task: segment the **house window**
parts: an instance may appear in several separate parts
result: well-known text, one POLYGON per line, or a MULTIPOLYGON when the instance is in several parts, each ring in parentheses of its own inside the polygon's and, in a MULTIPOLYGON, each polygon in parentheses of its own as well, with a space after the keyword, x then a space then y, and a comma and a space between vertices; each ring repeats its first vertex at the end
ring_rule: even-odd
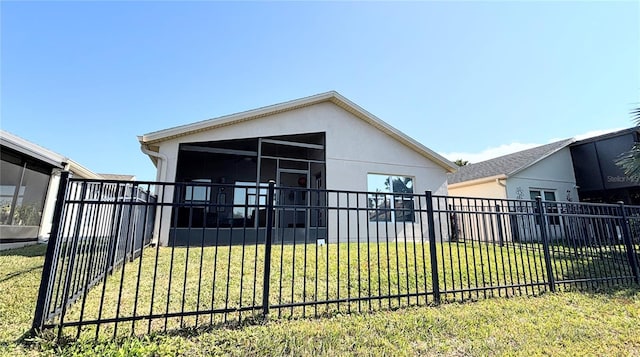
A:
POLYGON ((368 195, 369 221, 374 222, 414 222, 413 182, 413 178, 404 176, 372 174, 368 174, 368 195))
POLYGON ((258 190, 255 183, 249 182, 236 181, 235 183, 233 201, 233 219, 239 219, 254 220, 256 212, 255 211, 257 206, 262 210, 266 206, 268 189, 268 183, 259 183, 260 189, 258 190))
MULTIPOLYGON (((534 201, 537 197, 541 197, 542 201, 551 202, 555 202, 556 200, 555 192, 551 191, 539 190, 534 189, 530 191, 530 198, 534 201)), ((558 207, 556 203, 547 203, 544 205, 546 208, 546 212, 549 214, 553 214, 552 216, 548 216, 548 224, 555 225, 560 225, 560 218, 561 217, 557 216, 558 212, 558 207)), ((540 224, 539 220, 536 216, 536 224, 540 224)))
MULTIPOLYGON (((202 186, 190 185, 186 186, 185 199, 186 202, 210 202, 211 187, 207 185, 208 186, 202 186)), ((190 182, 199 183, 211 183, 211 179, 195 179, 190 182)))

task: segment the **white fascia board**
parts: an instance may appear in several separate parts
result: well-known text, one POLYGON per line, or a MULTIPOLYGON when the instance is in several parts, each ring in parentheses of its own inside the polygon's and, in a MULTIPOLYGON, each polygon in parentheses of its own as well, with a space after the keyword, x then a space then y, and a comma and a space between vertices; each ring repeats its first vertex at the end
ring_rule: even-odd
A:
POLYGON ((501 175, 497 175, 471 180, 465 181, 451 184, 447 184, 449 188, 458 188, 476 185, 479 184, 490 182, 498 180, 504 180, 508 178, 508 176, 503 174, 499 174, 501 175))
POLYGON ((67 158, 63 156, 17 136, 3 130, 0 130, 0 144, 16 151, 44 162, 58 168, 64 168, 67 158))
POLYGON ((72 172, 76 175, 81 178, 90 179, 102 179, 103 177, 98 174, 93 172, 87 168, 74 161, 69 159, 68 162, 68 167, 67 169, 72 172))
POLYGON ((139 143, 147 145, 198 132, 212 129, 263 117, 304 107, 326 101, 330 101, 373 126, 424 156, 428 158, 449 172, 454 172, 458 169, 455 164, 442 156, 431 150, 346 98, 335 91, 331 91, 323 93, 247 111, 220 117, 149 133, 138 137, 139 143))
POLYGON ((176 137, 186 135, 201 131, 208 130, 241 122, 296 109, 327 100, 338 93, 335 92, 327 92, 316 95, 260 108, 197 122, 145 134, 138 137, 139 142, 145 144, 152 144, 160 141, 164 141, 176 137))

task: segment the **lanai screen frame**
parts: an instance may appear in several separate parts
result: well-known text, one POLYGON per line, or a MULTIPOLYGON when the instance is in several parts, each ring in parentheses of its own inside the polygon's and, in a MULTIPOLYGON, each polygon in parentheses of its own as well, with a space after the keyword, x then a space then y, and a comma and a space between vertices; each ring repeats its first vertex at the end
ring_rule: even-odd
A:
MULTIPOLYGON (((180 183, 200 182, 191 186, 191 199, 196 186, 208 193, 202 203, 201 209, 213 209, 217 212, 206 212, 203 216, 215 216, 215 220, 193 221, 194 214, 185 222, 180 212, 181 208, 174 208, 174 214, 179 215, 177 220, 171 219, 171 230, 191 227, 217 231, 238 228, 244 231, 252 229, 265 231, 264 212, 255 212, 255 199, 262 204, 266 203, 266 186, 269 180, 276 180, 276 185, 280 185, 280 172, 303 170, 307 173, 306 187, 300 187, 295 189, 326 189, 326 131, 276 136, 243 138, 202 142, 184 142, 180 144, 177 158, 175 182, 180 183), (243 216, 236 218, 236 209, 243 205, 235 197, 239 191, 244 191, 244 199, 254 196, 243 216), (205 160, 210 155, 211 165, 203 165, 201 160, 205 160), (220 190, 225 191, 221 203, 219 199, 220 190), (232 163, 228 166, 220 166, 225 160, 232 163), (250 179, 248 171, 253 172, 250 179), (255 184, 252 188, 248 183, 255 184), (239 204, 234 207, 229 206, 239 204)), ((327 220, 326 214, 307 210, 306 229, 321 227, 326 228, 327 220)), ((182 189, 176 189, 174 199, 176 203, 186 203, 186 188, 191 185, 180 185, 182 189)), ((320 203, 327 204, 319 197, 324 197, 318 192, 316 194, 320 203)), ((260 234, 256 234, 256 239, 261 240, 260 234)), ((182 208, 188 210, 193 213, 193 208, 182 208)), ((308 197, 306 207, 311 202, 308 197)), ((233 241, 230 234, 229 243, 233 241)))

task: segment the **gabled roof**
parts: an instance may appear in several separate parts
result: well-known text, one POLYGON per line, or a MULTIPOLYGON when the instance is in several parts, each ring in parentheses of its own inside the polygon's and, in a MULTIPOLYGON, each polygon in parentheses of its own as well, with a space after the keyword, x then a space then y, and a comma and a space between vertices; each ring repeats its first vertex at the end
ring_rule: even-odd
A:
POLYGON ((546 158, 556 152, 566 147, 576 141, 573 139, 566 139, 559 141, 517 152, 481 162, 460 167, 458 171, 449 175, 448 180, 449 185, 486 178, 506 178, 515 174, 525 169, 546 158))
POLYGON ((456 171, 457 166, 445 158, 406 135, 336 92, 330 91, 323 93, 298 99, 260 108, 184 125, 149 133, 138 137, 140 144, 148 146, 168 140, 243 122, 293 110, 325 102, 331 102, 373 126, 444 168, 450 172, 456 171))

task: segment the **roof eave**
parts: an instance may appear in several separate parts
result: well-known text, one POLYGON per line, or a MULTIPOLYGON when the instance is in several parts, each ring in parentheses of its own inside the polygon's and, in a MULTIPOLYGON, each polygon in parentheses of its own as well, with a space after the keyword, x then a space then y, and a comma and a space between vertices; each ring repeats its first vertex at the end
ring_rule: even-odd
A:
POLYGON ((233 124, 283 112, 290 111, 324 101, 328 100, 335 95, 338 95, 337 92, 333 91, 293 100, 268 106, 210 119, 145 134, 138 137, 139 142, 148 145, 199 132, 206 131, 233 124))
POLYGON ((475 185, 494 181, 498 180, 507 179, 509 176, 505 174, 498 174, 500 175, 496 175, 485 177, 479 178, 471 180, 454 183, 448 184, 448 188, 460 188, 475 185))
POLYGON ((90 179, 102 179, 103 177, 78 163, 70 159, 68 161, 68 170, 81 177, 81 178, 90 179))
POLYGON ((30 156, 57 168, 63 168, 68 159, 61 155, 21 138, 6 131, 2 131, 0 137, 0 143, 4 146, 16 151, 30 156))
POLYGON ((456 172, 457 168, 455 164, 406 135, 335 91, 331 91, 315 95, 260 108, 180 126, 138 136, 138 140, 141 144, 150 145, 175 138, 199 132, 211 130, 221 127, 297 109, 326 101, 330 101, 389 135, 435 163, 450 173, 456 172))

